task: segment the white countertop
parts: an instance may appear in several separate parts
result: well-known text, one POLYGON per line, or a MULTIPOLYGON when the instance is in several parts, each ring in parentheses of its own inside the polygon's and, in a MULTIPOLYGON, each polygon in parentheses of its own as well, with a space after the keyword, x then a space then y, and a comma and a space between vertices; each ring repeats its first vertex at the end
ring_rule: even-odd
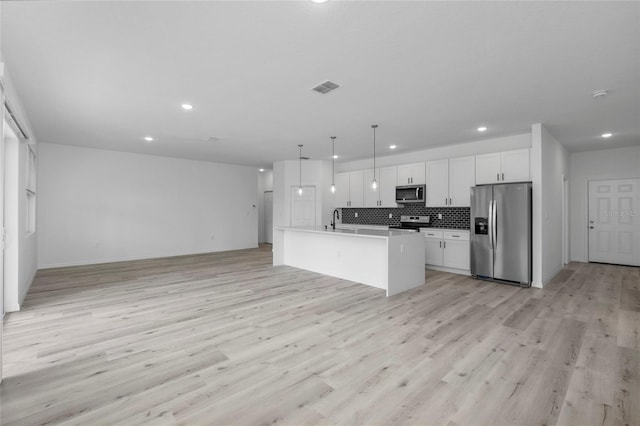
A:
POLYGON ((327 230, 323 227, 275 227, 275 229, 279 229, 289 231, 303 232, 323 234, 327 234, 373 238, 387 238, 397 236, 403 236, 413 234, 419 234, 414 231, 394 229, 390 230, 384 229, 358 228, 359 229, 342 228, 332 229, 330 226, 327 230))

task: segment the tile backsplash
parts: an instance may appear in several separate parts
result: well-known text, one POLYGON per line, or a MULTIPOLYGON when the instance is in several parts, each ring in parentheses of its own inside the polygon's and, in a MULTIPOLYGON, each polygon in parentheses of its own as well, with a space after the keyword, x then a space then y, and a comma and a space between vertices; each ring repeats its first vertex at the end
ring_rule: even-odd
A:
POLYGON ((341 220, 345 224, 389 225, 387 226, 400 225, 400 215, 426 215, 430 216, 430 227, 438 228, 461 229, 470 229, 470 207, 440 207, 406 206, 402 208, 342 208, 341 220), (438 219, 438 214, 442 214, 442 219, 438 219), (393 218, 389 218, 389 214, 392 214, 393 218), (359 217, 354 217, 357 212, 359 217))

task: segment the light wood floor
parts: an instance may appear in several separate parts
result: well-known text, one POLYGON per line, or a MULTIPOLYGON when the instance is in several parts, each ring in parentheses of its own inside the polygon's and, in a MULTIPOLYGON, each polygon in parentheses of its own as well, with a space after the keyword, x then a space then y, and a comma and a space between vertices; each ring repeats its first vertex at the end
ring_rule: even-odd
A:
POLYGON ((457 275, 428 271, 424 287, 387 299, 384 291, 288 267, 272 267, 270 249, 263 249, 40 271, 21 312, 6 315, 4 330, 5 378, 1 388, 1 425, 73 424, 90 425, 139 424, 281 424, 460 425, 640 425, 640 268, 572 263, 542 291, 477 281, 457 275))

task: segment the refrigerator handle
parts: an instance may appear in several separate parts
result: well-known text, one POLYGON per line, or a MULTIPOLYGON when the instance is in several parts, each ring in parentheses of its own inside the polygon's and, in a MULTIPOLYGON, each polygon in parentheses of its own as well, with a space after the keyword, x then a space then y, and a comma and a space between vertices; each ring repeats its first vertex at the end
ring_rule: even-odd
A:
POLYGON ((494 246, 493 241, 493 200, 489 200, 489 208, 488 227, 489 241, 491 249, 493 250, 494 246))
POLYGON ((492 235, 494 250, 495 248, 497 237, 497 201, 493 200, 492 224, 491 228, 493 235, 493 237, 492 235))

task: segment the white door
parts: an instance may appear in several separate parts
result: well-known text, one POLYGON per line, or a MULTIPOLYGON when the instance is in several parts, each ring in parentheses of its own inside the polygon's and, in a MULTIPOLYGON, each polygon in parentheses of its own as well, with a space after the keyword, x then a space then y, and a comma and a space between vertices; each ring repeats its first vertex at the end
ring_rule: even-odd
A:
POLYGON ((390 167, 386 167, 380 168, 379 179, 380 177, 379 186, 380 207, 391 207, 396 209, 397 205, 395 202, 395 191, 397 179, 397 167, 392 166, 390 167))
POLYGON ((448 206, 449 192, 449 160, 445 159, 426 162, 426 182, 427 186, 426 191, 426 206, 431 207, 448 206))
POLYGON ((522 182, 530 180, 530 150, 526 148, 520 150, 506 151, 501 154, 501 177, 500 181, 509 182, 522 182))
POLYGON ((442 247, 443 243, 441 239, 437 238, 425 238, 425 264, 439 266, 443 266, 443 249, 442 247))
POLYGON ((334 195, 334 205, 336 208, 349 207, 350 197, 349 189, 350 181, 350 177, 348 172, 335 174, 334 180, 336 188, 334 195))
POLYGON ((482 184, 498 183, 500 177, 501 157, 501 153, 492 153, 488 154, 476 155, 476 176, 475 183, 479 185, 482 184))
POLYGON ((443 240, 444 249, 443 264, 446 267, 468 270, 470 269, 470 245, 469 241, 459 240, 443 240))
POLYGON ((640 179, 619 179, 613 180, 589 181, 589 221, 588 225, 589 243, 589 261, 617 264, 640 266, 640 179))
POLYGON ((273 191, 264 191, 264 234, 265 232, 264 239, 265 243, 272 244, 273 240, 273 191))
POLYGON ((376 167, 375 172, 375 178, 378 185, 375 191, 370 184, 374 177, 374 170, 370 169, 364 170, 363 179, 365 183, 364 185, 364 207, 379 207, 380 203, 379 204, 381 186, 380 177, 380 169, 376 167))
POLYGON ((397 171, 397 185, 399 186, 406 185, 410 184, 411 172, 411 166, 409 165, 405 165, 401 166, 398 166, 397 171))
POLYGON ((303 186, 302 194, 299 194, 299 187, 294 185, 291 189, 291 226, 298 227, 312 227, 316 226, 315 186, 303 186))
POLYGON ((470 188, 475 185, 475 156, 455 158, 449 159, 449 206, 462 207, 470 207, 470 188))
POLYGON ((425 184, 426 180, 425 163, 417 163, 411 165, 411 184, 425 184))
MULTIPOLYGON (((364 171, 361 170, 359 171, 350 172, 349 177, 349 186, 350 200, 349 207, 364 207, 364 171)), ((370 181, 365 184, 371 186, 372 181, 370 181)))

